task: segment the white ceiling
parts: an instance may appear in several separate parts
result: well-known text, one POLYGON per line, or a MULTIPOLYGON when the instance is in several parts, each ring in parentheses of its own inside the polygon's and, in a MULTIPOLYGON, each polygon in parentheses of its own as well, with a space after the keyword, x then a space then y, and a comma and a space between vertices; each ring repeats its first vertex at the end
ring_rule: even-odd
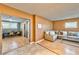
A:
POLYGON ((79 17, 79 4, 77 3, 68 3, 70 4, 66 3, 61 4, 60 2, 60 4, 56 3, 58 4, 54 3, 11 3, 13 4, 9 3, 6 3, 6 5, 10 6, 23 11, 28 12, 28 13, 37 15, 42 16, 48 19, 53 21, 56 20, 62 20, 68 18, 70 18, 79 17))
POLYGON ((4 15, 2 15, 2 21, 11 22, 19 22, 20 23, 25 21, 25 19, 20 18, 12 16, 4 15))

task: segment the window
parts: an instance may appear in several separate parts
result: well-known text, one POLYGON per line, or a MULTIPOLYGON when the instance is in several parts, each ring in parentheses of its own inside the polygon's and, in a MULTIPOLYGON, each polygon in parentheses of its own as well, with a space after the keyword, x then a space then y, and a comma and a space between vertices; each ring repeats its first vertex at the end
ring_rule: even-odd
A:
POLYGON ((3 29, 9 29, 10 27, 8 22, 2 22, 2 25, 3 29))
POLYGON ((19 23, 14 23, 6 22, 2 22, 2 25, 3 29, 17 29, 17 24, 19 23))
POLYGON ((41 29, 42 28, 42 24, 38 24, 38 29, 41 29))
POLYGON ((19 23, 10 23, 10 28, 13 29, 17 29, 17 24, 19 23))
POLYGON ((65 28, 77 28, 77 22, 66 22, 65 24, 65 28))

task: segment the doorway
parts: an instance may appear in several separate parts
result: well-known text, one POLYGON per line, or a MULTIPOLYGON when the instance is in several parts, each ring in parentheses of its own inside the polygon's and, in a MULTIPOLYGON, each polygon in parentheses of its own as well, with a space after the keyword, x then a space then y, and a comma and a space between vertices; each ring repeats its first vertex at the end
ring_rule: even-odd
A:
POLYGON ((29 44, 30 40, 30 23, 29 19, 26 19, 18 17, 6 15, 1 15, 2 23, 2 38, 3 42, 2 47, 2 53, 4 54, 17 48, 22 47, 28 44, 29 44))
POLYGON ((31 21, 27 20, 26 21, 22 23, 23 31, 23 36, 29 39, 30 39, 30 22, 31 21))

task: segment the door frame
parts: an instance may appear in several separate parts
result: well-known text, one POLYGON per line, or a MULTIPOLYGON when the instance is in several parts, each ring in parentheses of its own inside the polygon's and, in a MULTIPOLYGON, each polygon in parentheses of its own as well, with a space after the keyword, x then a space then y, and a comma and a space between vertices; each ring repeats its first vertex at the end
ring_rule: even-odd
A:
MULTIPOLYGON (((31 20, 28 18, 24 18, 17 16, 12 15, 14 16, 6 14, 0 14, 0 17, 3 18, 1 16, 6 15, 4 16, 9 16, 19 18, 26 20, 30 21, 29 22, 29 44, 31 41, 31 20)), ((2 25, 1 27, 1 31, 2 31, 2 25)), ((1 23, 2 23, 2 19, 1 18, 1 23)), ((1 34, 2 34, 3 33, 1 33, 1 34)), ((2 37, 2 36, 1 35, 1 37, 2 37)))

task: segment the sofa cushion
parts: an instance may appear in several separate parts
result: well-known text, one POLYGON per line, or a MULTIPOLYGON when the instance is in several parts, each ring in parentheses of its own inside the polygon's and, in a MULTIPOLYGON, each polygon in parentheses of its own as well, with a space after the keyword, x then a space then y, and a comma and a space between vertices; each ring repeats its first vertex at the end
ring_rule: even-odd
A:
POLYGON ((79 32, 68 32, 68 38, 79 38, 79 32))
POLYGON ((79 37, 77 36, 68 36, 68 38, 79 39, 79 37))
POLYGON ((68 36, 77 36, 77 32, 68 32, 68 36))
POLYGON ((79 37, 79 32, 77 32, 77 36, 79 37))
POLYGON ((51 32, 49 31, 45 31, 45 34, 49 34, 51 32))
POLYGON ((50 35, 53 36, 51 35, 55 35, 55 31, 50 31, 50 35))

